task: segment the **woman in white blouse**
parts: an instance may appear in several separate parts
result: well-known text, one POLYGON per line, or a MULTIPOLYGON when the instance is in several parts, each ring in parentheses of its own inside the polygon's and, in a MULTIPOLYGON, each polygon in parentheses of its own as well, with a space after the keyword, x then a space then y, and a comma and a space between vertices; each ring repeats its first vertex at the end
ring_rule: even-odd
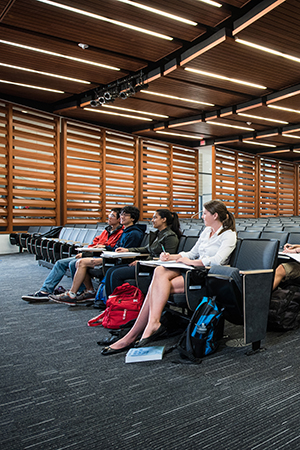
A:
MULTIPOLYGON (((218 200, 212 200, 204 204, 204 208, 202 216, 206 227, 200 236, 194 247, 188 252, 183 252, 176 254, 162 253, 159 258, 163 261, 170 261, 172 260, 196 267, 201 266, 222 265, 227 263, 232 252, 235 248, 236 244, 236 240, 235 221, 233 215, 227 209, 224 203, 218 200)), ((171 293, 184 293, 184 278, 179 269, 164 268, 163 266, 159 266, 155 269, 153 278, 144 301, 143 306, 137 319, 133 327, 124 337, 108 347, 105 347, 102 351, 102 355, 109 355, 125 351, 132 347, 137 338, 142 334, 141 339, 137 345, 144 346, 160 337, 166 333, 164 326, 160 322, 162 312, 171 293)))

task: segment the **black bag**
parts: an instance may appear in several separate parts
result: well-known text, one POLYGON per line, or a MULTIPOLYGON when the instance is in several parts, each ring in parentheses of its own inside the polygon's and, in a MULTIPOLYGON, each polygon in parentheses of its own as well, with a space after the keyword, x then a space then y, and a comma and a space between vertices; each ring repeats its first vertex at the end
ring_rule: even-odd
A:
POLYGON ((299 327, 300 321, 298 317, 300 310, 300 290, 299 286, 289 286, 289 288, 283 289, 279 288, 274 291, 271 298, 268 317, 268 330, 273 331, 286 331, 294 329, 299 327))
POLYGON ((219 310, 214 298, 203 297, 203 298, 193 314, 187 328, 181 337, 177 346, 179 352, 182 358, 186 358, 195 363, 200 363, 202 357, 206 356, 216 351, 218 347, 219 341, 222 337, 223 329, 223 318, 222 316, 223 310, 219 310))

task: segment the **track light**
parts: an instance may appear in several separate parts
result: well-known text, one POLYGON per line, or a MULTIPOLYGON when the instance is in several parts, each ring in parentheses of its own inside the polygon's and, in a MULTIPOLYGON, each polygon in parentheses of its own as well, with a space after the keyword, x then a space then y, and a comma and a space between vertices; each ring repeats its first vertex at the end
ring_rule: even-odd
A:
POLYGON ((93 107, 100 106, 107 103, 112 102, 117 98, 125 99, 134 95, 143 89, 147 89, 149 86, 144 84, 144 75, 142 72, 137 75, 133 75, 128 77, 121 80, 117 80, 115 83, 108 85, 100 90, 101 89, 96 89, 95 94, 95 99, 90 101, 90 105, 93 107))
POLYGON ((90 102, 90 106, 93 107, 97 107, 99 104, 100 103, 96 100, 91 100, 90 102))

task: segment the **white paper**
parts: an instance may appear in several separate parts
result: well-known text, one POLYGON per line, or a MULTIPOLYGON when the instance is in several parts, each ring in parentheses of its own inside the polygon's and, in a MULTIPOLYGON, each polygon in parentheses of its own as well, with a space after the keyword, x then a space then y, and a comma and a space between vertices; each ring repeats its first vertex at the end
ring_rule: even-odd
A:
POLYGON ((182 263, 174 261, 165 261, 155 260, 151 260, 149 261, 141 261, 139 262, 143 265, 156 266, 162 266, 168 268, 183 269, 187 269, 189 270, 194 269, 194 266, 192 266, 182 263))
POLYGON ((300 253, 289 253, 279 252, 278 255, 281 256, 287 257, 295 260, 300 263, 300 253))

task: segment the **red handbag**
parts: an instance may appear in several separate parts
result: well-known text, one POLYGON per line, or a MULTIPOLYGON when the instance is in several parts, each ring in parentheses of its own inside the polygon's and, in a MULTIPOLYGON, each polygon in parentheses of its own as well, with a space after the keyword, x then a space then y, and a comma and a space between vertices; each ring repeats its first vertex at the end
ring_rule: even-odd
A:
POLYGON ((114 289, 113 293, 108 298, 106 304, 106 309, 98 316, 88 321, 88 326, 102 326, 109 329, 118 329, 122 325, 134 319, 136 319, 143 303, 144 296, 140 289, 125 282, 124 284, 114 289))

